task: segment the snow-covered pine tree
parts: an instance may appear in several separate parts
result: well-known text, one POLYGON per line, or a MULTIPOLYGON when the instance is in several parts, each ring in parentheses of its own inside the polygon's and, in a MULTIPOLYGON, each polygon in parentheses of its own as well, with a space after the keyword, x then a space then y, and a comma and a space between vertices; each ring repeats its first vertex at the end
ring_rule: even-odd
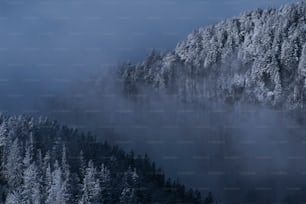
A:
POLYGON ((4 188, 5 178, 4 172, 5 154, 5 149, 7 137, 7 133, 8 131, 6 125, 6 123, 2 122, 0 125, 0 201, 1 203, 4 188))
POLYGON ((43 185, 42 198, 43 202, 46 202, 47 199, 50 191, 50 189, 52 185, 52 173, 50 161, 50 156, 48 151, 43 158, 42 173, 42 187, 43 185))
POLYGON ((8 195, 6 199, 5 204, 13 204, 22 203, 22 198, 21 200, 22 196, 21 197, 20 192, 16 191, 12 191, 14 192, 10 192, 8 195))
POLYGON ((61 166, 63 173, 63 180, 65 188, 63 189, 63 193, 66 198, 65 199, 65 200, 69 200, 70 198, 71 187, 70 184, 70 167, 67 160, 67 154, 66 147, 64 144, 62 150, 62 155, 61 166))
POLYGON ((86 164, 83 151, 81 149, 79 157, 79 167, 80 177, 82 181, 85 175, 86 168, 86 164))
POLYGON ((111 178, 109 169, 103 164, 102 163, 101 168, 99 174, 100 183, 101 189, 101 195, 103 203, 108 203, 112 201, 111 192, 112 188, 111 187, 111 178))
POLYGON ((99 181, 96 168, 94 166, 93 162, 90 160, 88 163, 83 181, 82 192, 82 196, 79 202, 81 204, 96 204, 101 203, 101 190, 100 181, 99 181))
POLYGON ((18 188, 21 186, 22 180, 22 169, 23 171, 22 164, 22 159, 19 144, 19 140, 20 139, 16 138, 9 149, 8 155, 6 159, 5 168, 5 172, 6 178, 10 187, 13 189, 18 188))
POLYGON ((52 179, 51 186, 50 186, 46 202, 46 204, 63 204, 68 203, 68 200, 67 195, 65 195, 66 190, 67 186, 64 180, 63 179, 63 173, 61 168, 59 165, 58 161, 56 160, 54 165, 54 169, 52 173, 52 179))
POLYGON ((41 197, 41 189, 39 180, 37 167, 35 163, 34 162, 30 162, 27 166, 24 167, 23 180, 21 196, 22 203, 28 203, 39 204, 42 202, 41 197))
POLYGON ((134 168, 134 172, 130 166, 127 171, 124 174, 122 181, 122 189, 120 197, 120 203, 125 204, 130 204, 137 203, 137 194, 136 196, 137 190, 137 182, 138 176, 135 169, 134 168))

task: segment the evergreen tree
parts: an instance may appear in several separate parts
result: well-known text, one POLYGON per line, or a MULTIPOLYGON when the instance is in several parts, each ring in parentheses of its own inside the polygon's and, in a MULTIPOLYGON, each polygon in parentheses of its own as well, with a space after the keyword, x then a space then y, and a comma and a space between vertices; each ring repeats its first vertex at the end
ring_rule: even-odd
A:
POLYGON ((47 199, 52 185, 52 172, 50 162, 50 156, 48 152, 47 152, 43 160, 42 173, 42 183, 44 191, 42 191, 42 198, 45 203, 47 199))
POLYGON ((49 189, 48 196, 46 202, 48 204, 64 204, 68 202, 67 196, 65 195, 66 189, 66 184, 64 180, 63 179, 63 173, 58 163, 58 161, 55 161, 53 173, 52 171, 52 179, 51 186, 49 189))
POLYGON ((85 175, 83 180, 82 195, 81 199, 79 203, 82 204, 92 204, 101 202, 101 188, 99 179, 97 177, 97 172, 95 167, 94 166, 92 161, 89 161, 86 170, 85 175))
POLYGON ((30 203, 37 204, 41 203, 41 198, 40 183, 38 177, 38 172, 35 163, 29 163, 28 166, 25 167, 23 177, 23 182, 21 196, 22 194, 22 203, 30 203))
POLYGON ((102 201, 106 203, 108 203, 112 201, 111 192, 112 188, 111 187, 111 179, 110 172, 107 167, 103 164, 102 163, 101 168, 99 175, 100 180, 101 192, 102 201))
POLYGON ((136 188, 137 187, 136 185, 138 176, 135 169, 133 172, 130 166, 129 168, 124 174, 122 181, 122 191, 120 197, 120 203, 124 203, 128 204, 137 203, 136 188))
POLYGON ((213 204, 214 202, 214 200, 211 192, 210 191, 204 201, 204 204, 213 204))
POLYGON ((70 181, 70 167, 67 160, 66 150, 66 146, 64 145, 63 144, 62 155, 61 167, 63 171, 63 180, 65 188, 63 190, 64 196, 66 197, 65 200, 69 200, 70 194, 70 185, 69 187, 70 181))
POLYGON ((85 175, 86 168, 86 164, 83 151, 81 149, 79 157, 79 170, 81 179, 83 180, 83 179, 85 175))
POLYGON ((5 167, 5 172, 8 183, 12 188, 15 188, 20 187, 22 180, 22 160, 20 151, 19 146, 19 142, 18 138, 16 138, 9 149, 9 151, 6 162, 5 167))
POLYGON ((13 204, 22 203, 22 201, 20 193, 18 191, 14 191, 10 193, 9 193, 6 199, 5 204, 13 204))

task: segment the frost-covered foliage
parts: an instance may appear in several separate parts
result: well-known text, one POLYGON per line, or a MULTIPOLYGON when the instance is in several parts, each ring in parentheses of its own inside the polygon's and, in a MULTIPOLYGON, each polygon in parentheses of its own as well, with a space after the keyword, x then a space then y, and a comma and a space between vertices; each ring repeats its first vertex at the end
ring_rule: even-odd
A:
POLYGON ((185 41, 179 43, 174 51, 161 54, 154 51, 143 63, 135 65, 123 65, 122 74, 127 91, 137 91, 138 84, 146 84, 155 88, 162 89, 174 94, 187 101, 202 101, 198 99, 208 99, 234 102, 239 101, 268 104, 274 106, 283 106, 287 108, 303 107, 306 101, 306 1, 284 6, 278 9, 257 10, 243 13, 240 17, 229 19, 212 26, 198 29, 191 33, 185 41))
POLYGON ((116 146, 111 146, 106 143, 98 143, 91 134, 85 135, 80 133, 75 129, 71 129, 46 119, 35 120, 26 116, 10 117, 0 115, 0 135, 1 139, 0 152, 0 203, 15 204, 60 204, 71 203, 82 204, 115 203, 202 203, 199 191, 186 192, 183 185, 172 182, 168 184, 164 179, 164 175, 160 169, 156 169, 154 164, 146 157, 136 156, 132 153, 128 154, 116 146))

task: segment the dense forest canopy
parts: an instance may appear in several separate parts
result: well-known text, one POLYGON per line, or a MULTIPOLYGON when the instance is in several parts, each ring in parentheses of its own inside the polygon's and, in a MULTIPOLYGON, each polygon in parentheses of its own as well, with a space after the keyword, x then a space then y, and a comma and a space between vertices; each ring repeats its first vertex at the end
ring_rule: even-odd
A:
POLYGON ((289 109, 303 108, 306 101, 306 77, 305 73, 306 65, 305 61, 306 57, 306 2, 302 1, 298 3, 285 5, 278 9, 259 9, 243 13, 238 17, 227 19, 209 27, 200 28, 192 32, 185 41, 180 42, 174 51, 162 53, 153 50, 143 63, 135 64, 123 64, 121 74, 125 82, 126 91, 133 93, 141 92, 140 84, 167 91, 169 93, 178 95, 182 100, 192 102, 202 102, 208 99, 212 101, 241 102, 256 103, 289 109))

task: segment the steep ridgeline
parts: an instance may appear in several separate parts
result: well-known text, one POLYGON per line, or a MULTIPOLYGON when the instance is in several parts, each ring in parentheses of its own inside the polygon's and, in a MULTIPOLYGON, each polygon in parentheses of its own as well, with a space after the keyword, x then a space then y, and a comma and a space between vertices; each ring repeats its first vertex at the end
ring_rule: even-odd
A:
POLYGON ((295 108, 302 107, 306 102, 306 1, 284 6, 278 9, 257 10, 243 13, 240 17, 225 20, 215 25, 197 30, 190 34, 186 40, 178 44, 174 51, 161 54, 154 51, 143 63, 135 65, 129 64, 123 65, 122 73, 126 90, 133 93, 139 91, 137 84, 146 84, 150 87, 162 89, 171 94, 176 94, 183 100, 200 102, 204 99, 208 99, 232 102, 243 101, 271 105, 275 107, 282 106, 289 108, 295 108))
MULTIPOLYGON (((43 119, 35 120, 31 118, 22 116, 18 117, 12 117, 0 116, 0 159, 1 163, 0 176, 0 203, 14 204, 23 203, 44 203, 49 204, 80 203, 85 204, 96 203, 126 203, 202 203, 199 192, 191 190, 186 191, 184 186, 171 180, 165 180, 164 174, 146 157, 134 156, 134 153, 127 154, 118 147, 98 142, 90 135, 84 135, 77 132, 77 130, 59 126, 57 123, 43 119)), ((205 203, 211 203, 212 197, 208 196, 205 203)))

